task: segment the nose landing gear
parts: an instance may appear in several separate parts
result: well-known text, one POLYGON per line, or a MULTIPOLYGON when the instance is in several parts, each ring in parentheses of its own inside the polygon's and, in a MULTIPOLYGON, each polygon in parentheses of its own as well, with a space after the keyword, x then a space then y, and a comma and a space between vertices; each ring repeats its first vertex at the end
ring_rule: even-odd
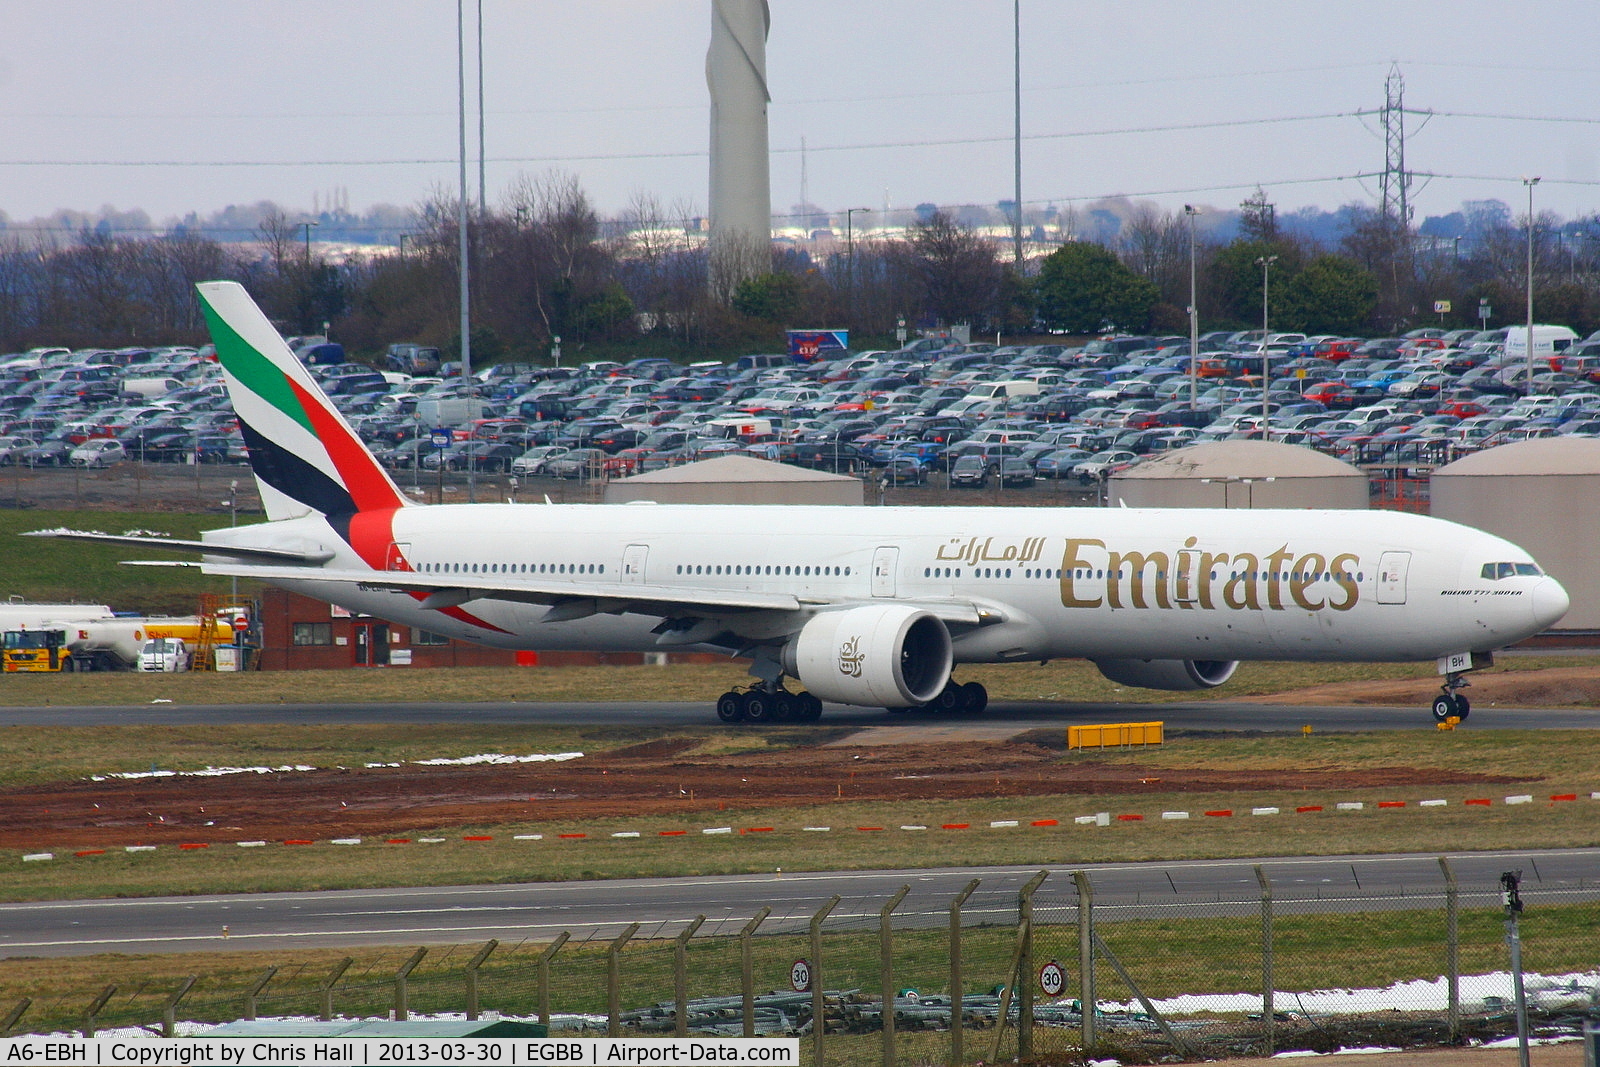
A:
POLYGON ((1439 695, 1434 700, 1431 708, 1434 721, 1442 723, 1453 717, 1464 721, 1470 714, 1470 700, 1458 691, 1470 686, 1470 682, 1460 671, 1447 674, 1439 695))

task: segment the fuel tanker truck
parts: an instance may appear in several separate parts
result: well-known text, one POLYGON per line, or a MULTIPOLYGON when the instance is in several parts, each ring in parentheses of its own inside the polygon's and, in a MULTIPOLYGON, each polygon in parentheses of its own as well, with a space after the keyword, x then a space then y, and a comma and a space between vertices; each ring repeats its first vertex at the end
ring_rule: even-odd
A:
POLYGON ((109 613, 101 617, 46 620, 29 625, 7 622, 0 638, 0 658, 5 672, 57 672, 139 670, 166 671, 189 670, 196 646, 226 644, 232 640, 233 630, 227 618, 114 616, 109 613))

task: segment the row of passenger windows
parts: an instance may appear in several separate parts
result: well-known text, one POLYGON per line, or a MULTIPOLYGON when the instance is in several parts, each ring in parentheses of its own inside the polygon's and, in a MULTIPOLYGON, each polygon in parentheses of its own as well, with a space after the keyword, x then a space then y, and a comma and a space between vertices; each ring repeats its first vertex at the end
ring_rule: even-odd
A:
MULTIPOLYGON (((1227 575, 1227 580, 1245 579, 1250 581, 1265 580, 1318 581, 1364 581, 1364 572, 1253 572, 1235 572, 1227 575)), ((1014 572, 1009 568, 975 568, 972 573, 973 578, 1011 578, 1014 572)), ((924 578, 962 578, 963 568, 924 568, 924 578)), ((1059 580, 1063 573, 1061 569, 1025 569, 1022 578, 1059 580)), ((1104 580, 1109 573, 1104 570, 1078 569, 1071 572, 1073 580, 1104 580)), ((1131 571, 1114 571, 1109 576, 1119 579, 1131 579, 1135 574, 1131 571)), ((1155 574, 1155 580, 1165 581, 1169 573, 1159 569, 1155 574)), ((1211 581, 1223 581, 1222 571, 1211 571, 1211 581)))
POLYGON ((605 564, 585 563, 526 563, 516 564, 494 563, 423 563, 420 570, 425 573, 478 574, 604 574, 606 570, 605 564))
POLYGON ((676 573, 680 575, 791 576, 850 576, 853 570, 848 566, 753 565, 697 565, 679 564, 676 573))

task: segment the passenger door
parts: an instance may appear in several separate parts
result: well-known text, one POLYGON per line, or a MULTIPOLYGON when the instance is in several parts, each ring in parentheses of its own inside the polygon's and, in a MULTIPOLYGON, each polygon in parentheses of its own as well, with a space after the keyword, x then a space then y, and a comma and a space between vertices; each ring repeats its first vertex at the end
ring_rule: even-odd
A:
POLYGON ((1380 558, 1378 573, 1377 601, 1381 604, 1393 604, 1398 605, 1406 603, 1406 584, 1411 552, 1383 552, 1380 558))
POLYGON ((898 548, 894 546, 883 546, 876 549, 873 558, 871 580, 871 594, 875 597, 891 598, 897 595, 897 584, 898 548))

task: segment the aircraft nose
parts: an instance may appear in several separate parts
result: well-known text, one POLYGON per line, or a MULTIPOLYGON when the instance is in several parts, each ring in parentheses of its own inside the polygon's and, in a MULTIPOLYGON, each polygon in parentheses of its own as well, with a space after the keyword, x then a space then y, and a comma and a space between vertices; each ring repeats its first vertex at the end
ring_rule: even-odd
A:
POLYGON ((1545 577, 1534 588, 1532 598, 1534 620, 1541 630, 1551 627, 1564 616, 1570 607, 1570 598, 1563 586, 1555 578, 1545 577))

